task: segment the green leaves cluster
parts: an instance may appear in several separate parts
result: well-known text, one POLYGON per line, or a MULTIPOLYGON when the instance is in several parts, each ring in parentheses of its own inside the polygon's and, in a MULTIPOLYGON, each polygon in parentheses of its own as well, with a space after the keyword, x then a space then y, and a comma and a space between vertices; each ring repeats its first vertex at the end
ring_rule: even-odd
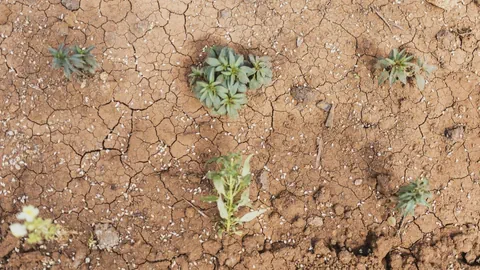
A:
POLYGON ((28 234, 27 243, 32 244, 40 243, 44 240, 49 241, 55 239, 58 230, 58 226, 52 223, 52 219, 43 219, 38 217, 31 222, 25 222, 26 227, 29 232, 28 234))
POLYGON ((251 182, 250 166, 249 163, 253 155, 249 155, 241 167, 242 159, 240 155, 235 153, 213 159, 208 163, 215 162, 219 167, 219 171, 209 171, 206 176, 212 181, 217 195, 206 196, 201 199, 206 202, 216 202, 221 219, 219 231, 220 235, 222 232, 240 234, 243 232, 237 230, 237 226, 252 220, 266 211, 265 209, 250 212, 239 218, 236 214, 240 207, 247 207, 251 208, 251 202, 249 196, 249 186, 251 182))
POLYGON ((203 104, 210 109, 214 114, 225 115, 236 117, 241 106, 247 103, 246 93, 247 89, 257 89, 270 83, 272 78, 271 64, 268 57, 260 57, 249 55, 249 60, 244 59, 244 56, 238 54, 232 49, 228 47, 222 47, 214 46, 207 49, 207 57, 202 65, 198 67, 192 67, 192 71, 189 75, 190 79, 190 83, 193 87, 193 91, 203 104))
POLYGON ((13 235, 18 238, 22 238, 28 236, 26 240, 28 244, 35 244, 43 242, 43 240, 53 240, 57 235, 59 231, 60 227, 57 225, 53 224, 51 219, 44 219, 38 216, 39 212, 38 208, 31 205, 22 207, 22 212, 17 214, 17 219, 21 220, 25 220, 23 224, 21 223, 14 223, 10 225, 10 229, 13 235))
POLYGON ((401 212, 403 216, 412 215, 414 214, 414 211, 417 205, 421 205, 428 206, 427 199, 433 197, 429 189, 428 179, 424 178, 420 178, 415 181, 411 182, 411 183, 400 188, 398 192, 398 196, 397 209, 401 212))
POLYGON ((425 76, 429 75, 436 70, 436 66, 429 65, 421 59, 417 59, 416 63, 413 61, 415 56, 406 53, 405 49, 399 52, 398 49, 393 49, 390 53, 389 57, 378 59, 375 68, 379 72, 378 83, 381 84, 388 80, 391 85, 398 81, 404 84, 407 83, 408 78, 415 78, 417 86, 420 90, 423 90, 425 86, 425 76))
POLYGON ((77 45, 70 48, 64 46, 62 43, 57 49, 49 48, 49 52, 53 55, 53 67, 57 69, 61 68, 64 72, 65 77, 70 79, 72 74, 93 74, 98 66, 98 64, 95 59, 95 57, 91 53, 95 46, 90 46, 87 48, 82 48, 77 45))

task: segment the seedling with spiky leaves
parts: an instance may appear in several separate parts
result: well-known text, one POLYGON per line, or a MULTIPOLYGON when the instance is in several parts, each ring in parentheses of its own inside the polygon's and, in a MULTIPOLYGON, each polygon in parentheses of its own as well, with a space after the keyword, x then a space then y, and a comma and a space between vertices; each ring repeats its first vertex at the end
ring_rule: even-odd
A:
POLYGON ((254 73, 249 83, 249 88, 252 89, 257 89, 263 85, 267 85, 271 83, 272 77, 271 64, 268 57, 264 56, 265 57, 258 57, 253 55, 249 55, 249 59, 252 64, 254 69, 254 73))
POLYGON ((247 102, 245 93, 248 87, 252 89, 256 89, 271 82, 272 73, 270 61, 265 57, 257 57, 250 55, 249 59, 256 61, 254 62, 245 60, 244 56, 238 54, 232 49, 228 47, 213 46, 206 49, 207 57, 204 62, 200 67, 192 67, 192 71, 189 75, 190 79, 190 84, 193 85, 193 90, 196 95, 204 105, 211 109, 214 114, 225 115, 233 117, 239 116, 237 111, 247 102), (210 92, 215 92, 216 95, 207 97, 205 93, 208 84, 216 84, 214 85, 223 89, 214 91, 210 85, 210 92), (223 92, 224 87, 227 91, 223 92))
POLYGON ((95 46, 91 46, 85 49, 83 49, 77 45, 76 45, 71 48, 67 48, 64 44, 60 44, 58 49, 49 48, 49 52, 53 55, 53 67, 57 69, 62 68, 64 72, 65 78, 66 76, 69 80, 73 74, 93 74, 98 66, 94 56, 91 53, 95 46))
POLYGON ((417 86, 420 90, 423 90, 425 86, 425 75, 430 75, 436 68, 435 66, 429 65, 425 62, 417 58, 417 63, 413 62, 414 56, 406 53, 405 49, 399 52, 398 49, 393 49, 390 53, 389 57, 378 59, 375 67, 379 72, 378 83, 381 84, 388 80, 390 85, 392 85, 398 81, 406 85, 408 78, 415 78, 417 86))
POLYGON ((53 57, 53 67, 56 69, 62 68, 64 72, 65 77, 70 79, 72 74, 80 72, 78 68, 83 67, 84 62, 81 57, 75 56, 70 56, 70 49, 61 44, 56 51, 54 48, 48 48, 53 57))
POLYGON ((424 178, 421 178, 414 181, 407 185, 401 187, 398 192, 398 197, 397 208, 404 217, 409 215, 413 215, 415 209, 417 205, 421 205, 428 206, 427 198, 428 199, 432 197, 429 187, 428 179, 424 178))
POLYGON ((72 58, 74 56, 79 58, 83 60, 83 66, 78 69, 83 73, 87 73, 94 74, 96 69, 98 66, 98 64, 95 58, 91 53, 91 51, 95 48, 94 46, 90 46, 86 48, 82 48, 77 45, 75 45, 72 49, 73 53, 72 58))
POLYGON ((249 188, 251 180, 250 167, 249 162, 253 155, 249 155, 245 160, 241 169, 242 158, 238 153, 233 153, 228 155, 212 159, 208 163, 215 162, 219 167, 219 171, 209 171, 206 176, 212 181, 217 195, 206 196, 201 199, 206 202, 216 202, 221 219, 219 226, 219 234, 227 233, 228 234, 233 233, 241 235, 241 231, 237 230, 237 226, 252 220, 266 211, 265 209, 250 212, 244 215, 240 218, 236 216, 237 211, 242 207, 247 207, 251 208, 251 202, 249 196, 249 188))

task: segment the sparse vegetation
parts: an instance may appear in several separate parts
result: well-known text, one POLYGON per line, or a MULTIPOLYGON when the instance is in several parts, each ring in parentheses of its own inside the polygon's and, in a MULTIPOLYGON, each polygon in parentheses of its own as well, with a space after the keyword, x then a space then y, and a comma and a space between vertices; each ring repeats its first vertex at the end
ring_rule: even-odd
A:
POLYGON ((408 215, 413 215, 415 209, 417 205, 421 205, 428 206, 427 198, 428 199, 432 197, 429 187, 428 180, 425 178, 421 178, 406 185, 401 187, 398 192, 398 197, 397 208, 404 217, 408 215))
POLYGON ((52 223, 52 219, 45 219, 38 217, 39 211, 36 207, 30 205, 22 207, 22 212, 17 214, 17 219, 24 220, 24 224, 18 223, 14 223, 10 225, 10 229, 13 235, 18 238, 22 238, 28 236, 26 240, 28 244, 34 244, 41 243, 45 240, 47 241, 55 239, 59 230, 59 226, 52 223))
POLYGON ((405 49, 399 52, 398 49, 393 49, 388 57, 378 59, 375 68, 379 73, 378 78, 378 82, 381 86, 387 79, 391 85, 398 81, 406 85, 409 78, 415 78, 417 86, 420 90, 423 90, 426 82, 424 77, 431 74, 436 68, 435 66, 429 65, 424 61, 418 58, 415 64, 414 60, 414 56, 406 53, 405 49))
POLYGON ((193 87, 193 91, 203 104, 210 109, 215 114, 236 117, 241 106, 247 103, 246 93, 247 89, 257 89, 270 83, 272 78, 271 64, 268 57, 260 57, 249 55, 249 61, 244 59, 244 56, 238 54, 232 49, 228 47, 222 47, 214 46, 207 49, 207 57, 202 65, 198 67, 192 67, 192 71, 189 75, 190 79, 190 83, 193 87))
POLYGON ((57 69, 63 69, 65 77, 69 79, 71 78, 72 74, 86 75, 87 74, 93 74, 98 66, 98 64, 95 59, 95 57, 91 53, 95 46, 91 46, 87 48, 82 48, 77 45, 70 48, 66 47, 63 43, 57 49, 49 48, 49 50, 53 57, 53 67, 57 69))
POLYGON ((209 163, 214 162, 220 167, 218 171, 209 171, 206 176, 212 181, 217 194, 202 198, 203 201, 210 202, 216 202, 219 213, 222 220, 219 224, 219 233, 232 233, 241 234, 242 232, 237 230, 237 226, 252 220, 266 211, 265 209, 250 212, 239 218, 235 215, 241 207, 251 207, 249 188, 251 180, 250 167, 249 163, 252 155, 248 156, 241 167, 242 157, 238 154, 234 153, 227 155, 212 159, 209 163))

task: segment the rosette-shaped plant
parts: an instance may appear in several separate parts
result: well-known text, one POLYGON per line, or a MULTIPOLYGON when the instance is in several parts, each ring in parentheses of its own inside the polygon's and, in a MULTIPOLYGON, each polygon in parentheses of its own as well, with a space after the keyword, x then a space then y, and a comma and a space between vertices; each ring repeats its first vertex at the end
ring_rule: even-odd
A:
POLYGON ((210 109, 215 114, 236 117, 241 106, 247 103, 246 93, 247 89, 257 89, 270 83, 272 79, 271 65, 267 57, 258 57, 250 55, 249 60, 245 60, 244 56, 236 53, 233 49, 226 47, 213 46, 207 49, 207 57, 202 65, 192 67, 192 71, 189 76, 193 91, 203 104, 210 109))

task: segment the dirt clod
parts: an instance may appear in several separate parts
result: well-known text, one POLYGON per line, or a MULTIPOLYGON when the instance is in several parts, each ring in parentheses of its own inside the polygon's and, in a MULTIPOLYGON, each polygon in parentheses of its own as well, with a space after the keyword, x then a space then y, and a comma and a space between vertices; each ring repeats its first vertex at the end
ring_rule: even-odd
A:
POLYGON ((78 10, 80 7, 80 0, 62 0, 61 2, 63 6, 69 10, 74 11, 78 10))
POLYGON ((343 215, 345 211, 345 210, 344 206, 340 205, 341 204, 337 204, 333 206, 335 207, 333 208, 336 215, 339 216, 343 215))
POLYGON ((464 138, 465 127, 463 126, 459 126, 457 127, 447 128, 445 131, 445 136, 455 142, 459 142, 463 140, 464 138))
POLYGON ((322 227, 324 223, 322 218, 320 217, 313 217, 308 219, 308 224, 315 227, 322 227))
POLYGON ((379 174, 376 176, 377 186, 377 191, 381 194, 385 196, 389 196, 395 193, 396 191, 396 187, 394 182, 392 181, 391 180, 389 176, 385 174, 379 174))
POLYGON ((339 260, 344 264, 348 264, 352 259, 352 254, 349 252, 345 250, 341 251, 338 255, 339 260))
POLYGON ((100 223, 95 225, 95 234, 97 241, 98 241, 97 246, 99 249, 103 249, 110 250, 118 245, 120 241, 119 233, 112 227, 108 224, 100 223))
POLYGON ((448 11, 455 7, 457 3, 457 0, 428 0, 426 1, 438 7, 448 11))
POLYGON ((11 10, 4 4, 0 4, 0 25, 6 24, 8 20, 8 16, 11 14, 11 10))

